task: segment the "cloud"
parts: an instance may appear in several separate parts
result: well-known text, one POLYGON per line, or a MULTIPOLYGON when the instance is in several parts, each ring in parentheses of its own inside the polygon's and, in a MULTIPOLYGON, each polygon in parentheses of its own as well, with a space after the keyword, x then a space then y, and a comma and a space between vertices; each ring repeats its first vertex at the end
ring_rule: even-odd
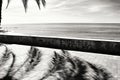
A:
POLYGON ((83 21, 85 20, 89 22, 89 21, 94 22, 119 22, 120 18, 120 0, 55 0, 55 4, 54 1, 53 2, 54 4, 51 4, 52 8, 51 8, 54 12, 55 10, 57 14, 58 13, 64 16, 65 18, 67 15, 68 19, 75 17, 74 18, 74 20, 79 20, 79 21, 83 20, 83 21))
POLYGON ((120 0, 74 0, 76 1, 70 0, 66 0, 57 2, 59 3, 56 8, 57 9, 61 9, 69 11, 72 11, 77 13, 79 11, 81 13, 85 13, 83 14, 88 13, 92 13, 99 12, 106 13, 110 14, 110 12, 113 13, 118 14, 120 11, 120 0))
POLYGON ((22 0, 18 0, 20 2, 13 2, 17 0, 15 0, 10 4, 10 5, 8 9, 6 10, 3 9, 3 18, 2 22, 5 23, 14 23, 16 20, 16 24, 17 22, 24 23, 22 22, 28 23, 32 23, 32 22, 36 23, 47 22, 120 22, 120 0, 45 0, 47 1, 47 5, 46 8, 42 8, 42 9, 40 12, 39 10, 37 6, 37 5, 34 0, 29 1, 28 12, 25 14, 22 2, 20 1, 22 0))

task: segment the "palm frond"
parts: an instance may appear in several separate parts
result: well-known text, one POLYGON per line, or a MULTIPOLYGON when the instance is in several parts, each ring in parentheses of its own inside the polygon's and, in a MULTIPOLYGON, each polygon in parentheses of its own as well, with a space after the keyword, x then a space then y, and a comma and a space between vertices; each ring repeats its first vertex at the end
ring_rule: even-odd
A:
POLYGON ((28 0, 22 0, 25 10, 26 13, 28 5, 28 0))
MULTIPOLYGON (((46 1, 44 0, 35 0, 40 10, 40 4, 42 4, 45 8, 46 4, 46 1)), ((22 0, 22 2, 26 13, 28 6, 28 1, 30 0, 22 0)), ((7 4, 6 8, 8 8, 9 4, 10 4, 11 0, 7 0, 7 4)))
POLYGON ((46 1, 45 0, 41 0, 42 3, 45 8, 46 5, 46 1))
POLYGON ((36 0, 36 2, 40 10, 40 0, 36 0))
POLYGON ((6 7, 7 9, 11 0, 7 0, 7 5, 6 7))

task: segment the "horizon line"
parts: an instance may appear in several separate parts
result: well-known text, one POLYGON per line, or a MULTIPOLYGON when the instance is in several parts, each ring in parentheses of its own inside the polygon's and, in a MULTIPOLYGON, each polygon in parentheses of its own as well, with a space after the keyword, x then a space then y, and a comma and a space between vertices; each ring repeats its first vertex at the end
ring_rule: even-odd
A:
POLYGON ((83 23, 85 22, 79 23, 78 22, 74 23, 75 22, 71 23, 67 22, 68 23, 64 22, 66 23, 62 22, 59 22, 61 23, 19 23, 11 24, 13 23, 9 24, 2 24, 1 22, 1 25, 19 25, 32 24, 30 25, 39 24, 120 24, 120 23, 116 22, 104 22, 106 23, 100 22, 94 22, 96 23, 89 22, 85 23, 87 22, 83 23))

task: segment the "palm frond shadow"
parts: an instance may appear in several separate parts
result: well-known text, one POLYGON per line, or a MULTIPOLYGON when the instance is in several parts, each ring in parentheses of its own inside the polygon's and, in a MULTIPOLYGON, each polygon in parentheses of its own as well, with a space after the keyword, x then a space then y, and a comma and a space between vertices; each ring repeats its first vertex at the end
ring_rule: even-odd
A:
POLYGON ((0 67, 4 65, 5 64, 7 60, 9 60, 11 54, 13 60, 12 61, 12 62, 5 76, 1 79, 0 80, 18 80, 13 78, 15 77, 12 77, 18 72, 19 72, 20 69, 24 66, 26 66, 26 73, 33 69, 40 61, 41 59, 41 55, 42 55, 38 49, 33 47, 31 47, 30 51, 28 53, 28 58, 26 58, 26 59, 22 65, 14 72, 13 71, 15 67, 14 68, 15 65, 14 64, 16 60, 16 55, 10 50, 6 47, 5 53, 3 55, 1 60, 0 61, 1 62, 3 63, 1 65, 0 63, 0 67))
MULTIPOLYGON (((113 77, 105 68, 98 66, 94 64, 92 64, 84 60, 77 57, 72 57, 67 51, 63 50, 62 51, 61 53, 54 52, 54 55, 50 64, 49 65, 50 70, 49 71, 42 79, 39 80, 62 80, 60 79, 65 80, 111 80, 113 77)), ((115 80, 114 78, 113 80, 115 80)))
MULTIPOLYGON (((115 80, 112 75, 111 73, 104 68, 88 62, 78 57, 74 56, 72 56, 69 52, 65 50, 61 50, 61 52, 54 51, 52 56, 49 57, 51 57, 49 62, 48 65, 47 63, 48 67, 47 71, 45 71, 46 73, 38 80, 62 80, 60 79, 65 80, 115 80)), ((28 73, 34 69, 37 65, 39 65, 40 62, 41 64, 41 60, 42 58, 40 57, 43 57, 44 53, 42 53, 40 49, 32 46, 28 52, 27 56, 28 56, 21 65, 16 71, 13 71, 15 67, 14 67, 15 65, 16 57, 15 53, 11 51, 6 47, 6 50, 4 54, 0 60, 4 61, 3 62, 0 66, 4 65, 4 63, 8 60, 9 60, 10 55, 11 55, 13 59, 12 58, 12 62, 5 76, 1 79, 0 80, 19 80, 25 77, 21 76, 22 77, 18 79, 14 78, 14 75, 18 72, 19 72, 22 67, 26 68, 25 69, 25 71, 24 76, 27 72, 28 73)), ((42 68, 41 65, 40 68, 42 68)), ((42 61, 43 63, 43 60, 42 61)))

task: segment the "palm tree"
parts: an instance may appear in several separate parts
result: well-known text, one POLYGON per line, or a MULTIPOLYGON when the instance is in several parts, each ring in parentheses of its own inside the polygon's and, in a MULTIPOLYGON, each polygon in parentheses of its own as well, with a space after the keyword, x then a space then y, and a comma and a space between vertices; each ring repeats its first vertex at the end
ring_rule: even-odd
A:
MULTIPOLYGON (((45 8, 46 2, 45 0, 44 0, 35 0, 40 10, 40 4, 42 4, 45 8)), ((27 11, 28 3, 29 0, 22 0, 24 8, 25 8, 25 13, 27 11)), ((2 11, 2 2, 4 1, 0 0, 0 25, 1 23, 2 13, 1 15, 2 11)), ((11 2, 11 0, 7 0, 7 4, 6 9, 8 7, 10 2, 11 2)))
POLYGON ((1 18, 2 14, 1 16, 2 6, 2 0, 0 0, 0 25, 1 23, 1 18))

